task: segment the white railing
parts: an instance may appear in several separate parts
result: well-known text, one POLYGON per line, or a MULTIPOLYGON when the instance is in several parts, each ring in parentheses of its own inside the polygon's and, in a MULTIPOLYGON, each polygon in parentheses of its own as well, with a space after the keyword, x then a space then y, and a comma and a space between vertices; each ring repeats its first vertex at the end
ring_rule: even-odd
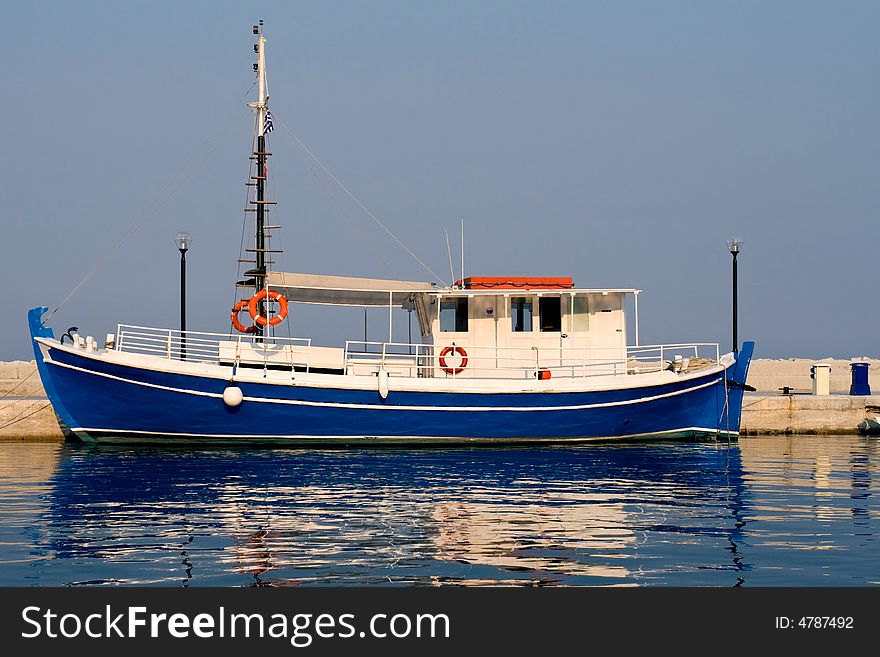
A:
POLYGON ((720 350, 718 343, 702 343, 634 346, 625 348, 555 347, 506 347, 462 345, 467 357, 467 364, 462 368, 462 358, 458 352, 445 353, 446 347, 421 344, 358 341, 347 341, 345 347, 345 373, 352 375, 373 375, 381 369, 400 376, 422 377, 531 379, 557 377, 580 378, 591 376, 637 374, 667 369, 678 371, 720 363, 720 350))
POLYGON ((259 366, 273 368, 308 369, 310 365, 311 340, 307 338, 288 338, 272 336, 259 337, 248 334, 228 334, 185 331, 119 324, 117 330, 114 348, 118 351, 156 356, 169 359, 220 364, 259 366))
POLYGON ((580 378, 593 376, 638 374, 663 370, 686 371, 720 363, 720 352, 718 343, 701 343, 633 346, 625 348, 596 348, 572 346, 522 346, 508 347, 460 345, 468 357, 465 365, 459 351, 449 351, 457 345, 438 345, 385 342, 347 341, 344 348, 313 347, 309 338, 289 338, 232 333, 226 334, 165 329, 119 324, 114 347, 117 351, 148 355, 174 360, 271 369, 334 372, 357 376, 374 376, 380 369, 396 376, 417 377, 517 379, 580 378))

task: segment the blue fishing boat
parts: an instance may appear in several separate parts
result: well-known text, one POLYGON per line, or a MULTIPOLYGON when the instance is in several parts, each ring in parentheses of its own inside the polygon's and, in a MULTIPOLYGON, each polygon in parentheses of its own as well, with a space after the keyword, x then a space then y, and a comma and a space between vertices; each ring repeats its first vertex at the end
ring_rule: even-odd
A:
POLYGON ((717 344, 640 345, 638 337, 638 290, 579 288, 570 277, 469 276, 448 284, 273 271, 267 255, 275 252, 267 213, 275 201, 266 199, 267 135, 273 128, 266 82, 266 40, 259 25, 254 27, 258 97, 252 104, 255 136, 250 181, 253 228, 252 266, 236 284, 243 296, 233 307, 227 333, 211 333, 120 324, 102 341, 72 333, 57 340, 44 319, 47 307, 31 308, 28 321, 42 383, 66 434, 88 442, 228 442, 320 444, 370 444, 517 443, 662 438, 732 438, 738 436, 743 394, 753 343, 723 355, 717 344), (351 340, 333 347, 307 337, 282 337, 278 331, 294 304, 387 309, 388 340, 351 340), (394 315, 402 310, 418 321, 418 340, 393 341, 394 315))

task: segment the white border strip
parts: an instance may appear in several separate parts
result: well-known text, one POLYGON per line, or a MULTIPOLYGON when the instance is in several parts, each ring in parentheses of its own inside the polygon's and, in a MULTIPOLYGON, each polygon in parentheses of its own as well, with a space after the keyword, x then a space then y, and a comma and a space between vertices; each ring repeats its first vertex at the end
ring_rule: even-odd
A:
MULTIPOLYGON (((724 379, 720 377, 708 382, 682 390, 629 400, 591 404, 564 406, 506 406, 502 407, 488 406, 412 406, 344 403, 340 402, 318 402, 302 400, 291 400, 267 398, 244 397, 245 401, 275 404, 320 407, 377 410, 478 412, 505 411, 519 412, 540 411, 558 411, 581 410, 638 404, 681 395, 715 385, 724 379)), ((53 365, 130 384, 185 394, 217 398, 222 398, 222 393, 211 393, 177 388, 133 380, 105 373, 93 371, 53 360, 47 362, 53 365)), ((567 393, 543 393, 547 394, 569 394, 567 393)), ((525 395, 534 393, 520 393, 525 395)))

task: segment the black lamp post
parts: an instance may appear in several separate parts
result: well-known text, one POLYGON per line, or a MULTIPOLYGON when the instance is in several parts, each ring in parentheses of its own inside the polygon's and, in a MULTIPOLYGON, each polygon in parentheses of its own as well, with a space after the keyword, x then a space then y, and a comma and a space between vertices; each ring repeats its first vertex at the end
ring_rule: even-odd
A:
POLYGON ((181 359, 186 360, 186 341, 185 337, 186 325, 186 254, 192 242, 191 236, 186 232, 179 232, 175 242, 178 249, 181 255, 180 268, 180 320, 181 342, 181 359))
POLYGON ((734 353, 738 353, 737 302, 737 258, 742 246, 742 240, 733 238, 727 241, 727 245, 732 256, 732 333, 733 349, 734 353))

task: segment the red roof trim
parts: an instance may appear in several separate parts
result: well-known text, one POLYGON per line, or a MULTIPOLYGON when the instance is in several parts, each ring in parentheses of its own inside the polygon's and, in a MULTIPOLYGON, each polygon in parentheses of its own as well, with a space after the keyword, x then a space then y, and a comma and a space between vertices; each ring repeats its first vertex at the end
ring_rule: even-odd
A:
MULTIPOLYGON (((501 290, 544 289, 572 289, 574 286, 572 277, 531 277, 525 276, 491 277, 473 276, 464 279, 464 289, 497 289, 501 290)), ((460 286, 463 282, 459 280, 455 284, 460 286)))

